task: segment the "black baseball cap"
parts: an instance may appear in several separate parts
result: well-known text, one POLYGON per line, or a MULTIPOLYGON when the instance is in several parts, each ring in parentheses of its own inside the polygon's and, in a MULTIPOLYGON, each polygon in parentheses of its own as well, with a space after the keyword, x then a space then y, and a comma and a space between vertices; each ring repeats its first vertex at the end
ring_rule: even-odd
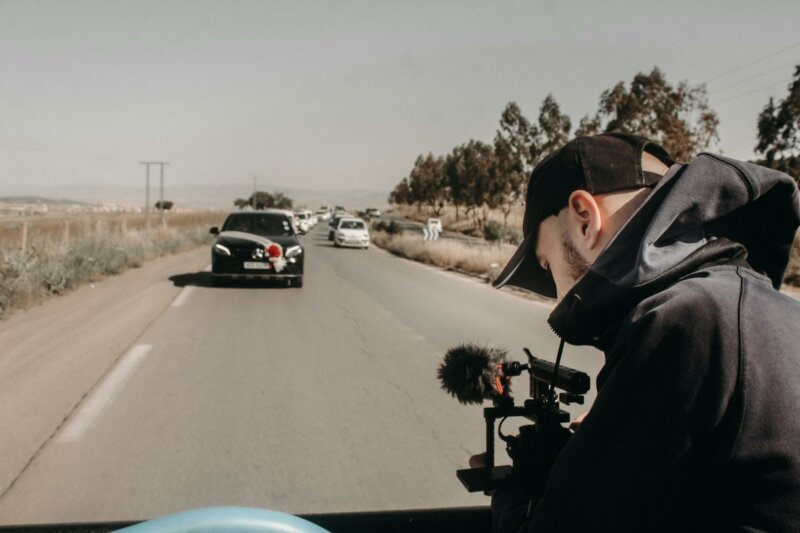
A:
POLYGON ((567 206, 570 195, 577 190, 585 190, 594 195, 655 186, 661 178, 661 174, 643 171, 641 161, 643 152, 650 153, 669 167, 675 162, 660 145, 644 138, 624 133, 607 133, 593 136, 577 137, 539 163, 534 169, 529 180, 523 224, 523 242, 492 285, 497 288, 507 285, 521 287, 551 298, 556 298, 556 287, 551 275, 541 267, 535 253, 539 224, 551 215, 557 215, 561 209, 567 206))

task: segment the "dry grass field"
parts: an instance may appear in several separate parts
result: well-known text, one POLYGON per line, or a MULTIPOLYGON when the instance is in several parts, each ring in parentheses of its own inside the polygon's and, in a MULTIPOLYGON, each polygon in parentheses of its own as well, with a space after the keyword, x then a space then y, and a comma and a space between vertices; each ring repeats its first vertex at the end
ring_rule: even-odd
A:
POLYGON ((513 254, 516 247, 508 244, 488 244, 481 246, 475 246, 463 241, 448 239, 442 239, 435 241, 425 241, 419 234, 390 234, 380 231, 372 231, 371 237, 374 244, 396 255, 410 259, 444 268, 450 268, 474 274, 487 276, 493 280, 513 254))
POLYGON ((151 215, 150 229, 143 214, 74 214, 0 218, 0 319, 5 318, 14 310, 26 308, 49 296, 65 292, 83 284, 136 267, 153 258, 187 250, 210 241, 208 230, 211 225, 220 225, 224 218, 224 213, 209 212, 167 213, 163 225, 157 215, 151 215))

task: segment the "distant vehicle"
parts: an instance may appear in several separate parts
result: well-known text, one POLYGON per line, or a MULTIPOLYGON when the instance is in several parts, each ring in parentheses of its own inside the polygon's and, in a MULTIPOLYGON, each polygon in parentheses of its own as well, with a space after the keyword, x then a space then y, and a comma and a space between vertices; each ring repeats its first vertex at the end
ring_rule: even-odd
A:
POLYGON ((328 241, 334 241, 335 232, 338 227, 339 221, 343 218, 350 216, 347 214, 339 214, 341 215, 336 215, 332 217, 329 223, 329 228, 328 241))
POLYGON ((367 208, 366 211, 367 216, 371 217, 372 218, 376 218, 381 216, 381 212, 379 209, 375 208, 367 208))
POLYGON ((309 215, 306 211, 300 211, 294 213, 294 217, 297 222, 297 226, 300 234, 304 234, 308 232, 311 228, 311 223, 309 215))
POLYGON ((338 224, 335 233, 334 246, 356 247, 366 249, 369 247, 370 239, 368 228, 366 224, 363 220, 358 218, 347 217, 341 219, 338 224))
POLYGON ((309 229, 313 228, 318 222, 318 220, 316 216, 313 212, 309 210, 305 210, 304 212, 306 215, 308 219, 309 223, 309 229))
POLYGON ((330 211, 321 209, 316 211, 316 215, 319 219, 320 220, 325 221, 330 219, 331 215, 330 211))
POLYGON ((429 218, 426 223, 428 230, 432 231, 436 231, 442 234, 443 228, 442 224, 440 219, 434 218, 429 218))
POLYGON ((300 233, 298 225, 298 221, 294 214, 293 210, 288 210, 273 208, 267 208, 261 212, 276 213, 283 214, 291 220, 293 228, 295 233, 300 233))
POLYGON ((253 211, 230 213, 222 228, 213 227, 208 231, 217 237, 212 246, 212 280, 216 286, 223 279, 286 279, 292 287, 303 287, 304 250, 297 236, 290 216, 282 212, 253 211))

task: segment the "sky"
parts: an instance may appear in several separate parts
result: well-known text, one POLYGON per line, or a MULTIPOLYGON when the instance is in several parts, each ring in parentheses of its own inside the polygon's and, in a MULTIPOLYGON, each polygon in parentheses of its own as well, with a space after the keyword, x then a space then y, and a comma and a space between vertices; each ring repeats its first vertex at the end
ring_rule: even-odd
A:
POLYGON ((70 1, 0 0, 0 195, 60 185, 137 185, 145 182, 141 161, 168 161, 166 183, 186 185, 218 183, 252 185, 252 174, 259 183, 315 190, 390 190, 411 168, 418 153, 444 154, 472 138, 491 142, 503 107, 515 100, 529 119, 535 119, 542 100, 551 93, 575 126, 586 113, 595 113, 601 92, 657 65, 671 83, 707 84, 710 106, 718 113, 720 142, 710 150, 740 159, 753 158, 757 115, 771 97, 784 97, 795 65, 800 63, 800 2, 795 0, 735 1, 530 1, 526 2, 370 1, 70 1))

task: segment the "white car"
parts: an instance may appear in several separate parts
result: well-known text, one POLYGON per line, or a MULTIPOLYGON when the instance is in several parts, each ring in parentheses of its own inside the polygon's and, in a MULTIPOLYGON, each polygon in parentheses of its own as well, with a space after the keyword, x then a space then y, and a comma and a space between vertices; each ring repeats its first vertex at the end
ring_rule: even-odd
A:
POLYGON ((309 227, 310 229, 314 227, 318 223, 318 219, 317 218, 312 211, 308 210, 305 210, 304 213, 305 213, 309 223, 309 227))
POLYGON ((367 249, 370 244, 370 237, 367 225, 362 219, 349 217, 345 217, 340 220, 334 234, 334 246, 357 247, 367 249))
POLYGON ((312 227, 309 215, 306 211, 299 211, 294 213, 294 217, 296 221, 301 234, 307 233, 312 227))
POLYGON ((288 210, 273 208, 268 208, 262 211, 269 213, 280 213, 285 215, 292 221, 292 225, 295 233, 299 233, 298 221, 294 214, 293 210, 288 210))

